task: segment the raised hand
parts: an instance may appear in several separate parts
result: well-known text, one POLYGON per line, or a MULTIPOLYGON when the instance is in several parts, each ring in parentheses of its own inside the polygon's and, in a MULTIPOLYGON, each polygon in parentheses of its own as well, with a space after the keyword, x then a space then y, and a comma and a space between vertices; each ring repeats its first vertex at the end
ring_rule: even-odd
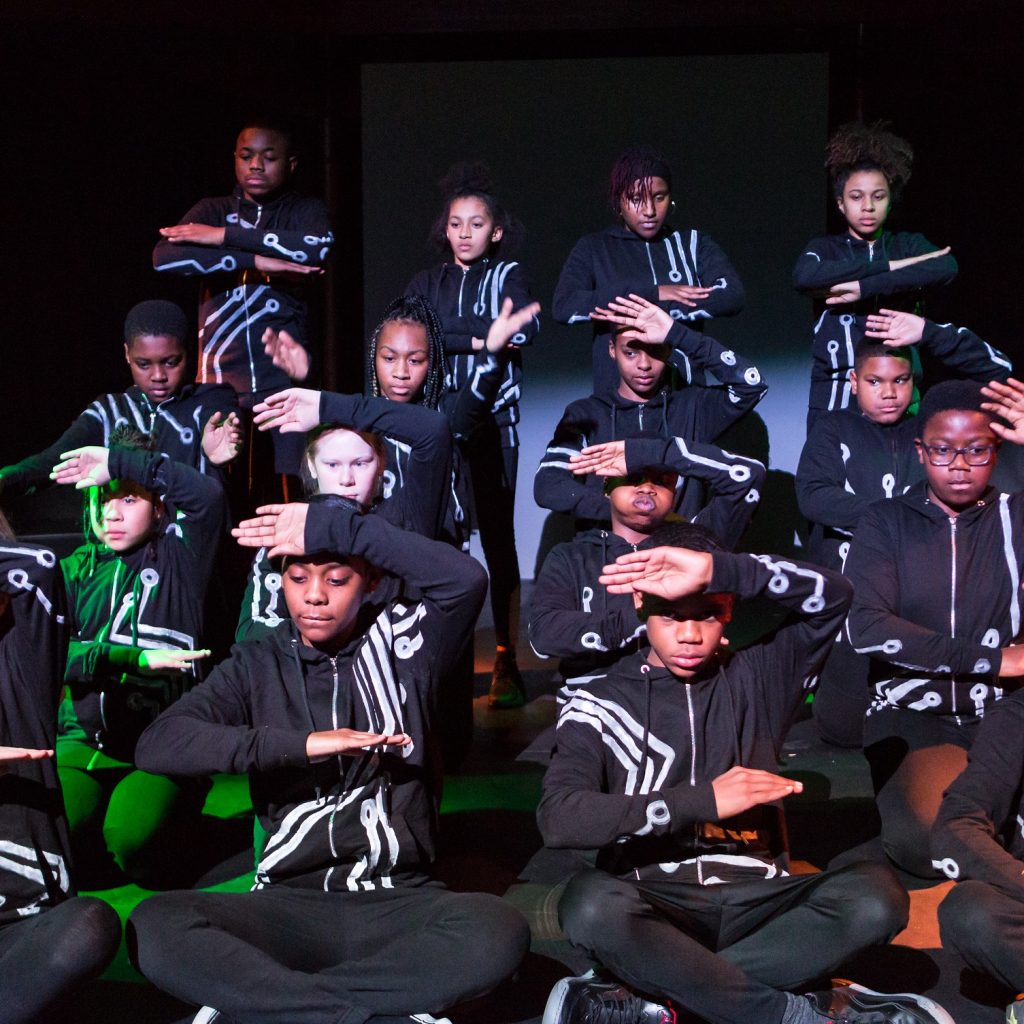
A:
POLYGON ((580 453, 570 456, 570 465, 573 473, 577 475, 593 474, 604 477, 615 476, 625 476, 627 472, 625 450, 625 441, 613 441, 583 448, 580 453))
POLYGON ((803 790, 803 784, 763 770, 735 766, 712 781, 718 820, 727 819, 756 806, 772 802, 803 790))
POLYGON ((244 439, 241 421, 237 413, 231 412, 226 417, 218 410, 211 416, 203 430, 202 447, 206 458, 215 465, 222 465, 236 457, 242 446, 244 439))
POLYGON ((506 298, 503 302, 499 316, 492 322, 483 346, 489 353, 498 353, 506 348, 511 338, 540 311, 541 307, 539 303, 535 302, 523 307, 517 311, 513 312, 513 303, 511 298, 506 298))
POLYGON ((665 341, 674 322, 669 314, 659 306, 635 294, 630 294, 629 298, 619 297, 609 303, 607 308, 597 306, 590 314, 591 320, 598 320, 629 328, 627 333, 631 339, 652 344, 660 344, 665 341))
POLYGON ((268 327, 262 336, 265 352, 272 360, 273 364, 284 371, 291 379, 300 382, 307 378, 310 368, 309 353, 286 331, 278 331, 268 327))
POLYGON ((321 392, 312 389, 289 388, 270 396, 255 406, 253 421, 260 431, 279 429, 282 433, 313 430, 319 423, 319 415, 321 392))
POLYGON ((160 235, 169 242, 176 244, 191 244, 205 246, 223 246, 225 241, 225 228, 203 224, 189 223, 161 228, 159 230, 160 235))
POLYGON ((139 658, 139 668, 143 673, 152 674, 174 671, 188 672, 194 662, 210 656, 211 651, 207 649, 198 650, 154 649, 143 651, 139 658))
POLYGON ((830 287, 827 292, 828 297, 824 300, 826 305, 837 305, 855 303, 861 299, 861 287, 859 279, 849 282, 839 283, 830 287))
POLYGON ((1005 382, 993 381, 982 387, 982 394, 990 400, 982 403, 982 409, 1001 417, 1009 423, 1009 427, 996 420, 992 421, 991 428, 1001 439, 1017 444, 1024 444, 1024 383, 1014 378, 1010 378, 1005 382))
POLYGON ((304 503, 263 505, 257 509, 257 516, 239 523, 231 532, 240 546, 254 548, 267 547, 270 559, 279 555, 301 555, 305 553, 304 540, 305 525, 309 506, 304 503))
POLYGON ((49 478, 59 484, 74 484, 79 490, 94 486, 102 486, 110 482, 111 478, 108 466, 109 449, 99 446, 86 446, 61 454, 61 461, 55 466, 49 478))
POLYGON ((712 290, 710 287, 676 284, 658 285, 659 302, 674 302, 691 307, 695 307, 710 295, 712 290))
POLYGON ((674 601, 693 594, 704 592, 711 581, 713 562, 710 553, 693 551, 682 547, 661 547, 639 550, 619 556, 614 563, 605 566, 599 580, 612 593, 628 594, 637 592, 648 593, 667 601, 674 601))
POLYGON ((346 728, 334 730, 310 733, 306 741, 306 754, 310 763, 322 761, 332 756, 360 752, 367 748, 394 746, 401 747, 408 746, 413 740, 406 734, 389 735, 364 732, 346 728))
POLYGON ((910 312, 881 309, 876 313, 867 315, 865 336, 880 340, 887 346, 896 348, 912 345, 921 341, 926 323, 925 319, 910 312))

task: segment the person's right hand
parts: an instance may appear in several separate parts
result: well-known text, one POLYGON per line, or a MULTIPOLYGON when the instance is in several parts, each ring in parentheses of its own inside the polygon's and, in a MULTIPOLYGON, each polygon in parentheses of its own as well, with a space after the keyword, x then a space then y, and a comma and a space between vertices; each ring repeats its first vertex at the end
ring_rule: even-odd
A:
POLYGON ((194 662, 210 656, 211 650, 146 649, 142 652, 139 658, 139 669, 146 674, 156 674, 171 671, 188 672, 194 662))
POLYGON ((998 674, 998 678, 1010 678, 1024 676, 1024 645, 1012 645, 1001 649, 1002 656, 1000 668, 998 674))
POLYGON ((628 329, 625 333, 630 339, 650 344, 660 344, 664 343, 674 322, 669 314, 659 306, 634 293, 627 298, 621 296, 610 302, 607 308, 597 306, 590 314, 590 319, 611 323, 628 329))
POLYGON ((718 820, 727 819, 759 805, 769 803, 793 794, 802 792, 804 784, 764 770, 735 766, 712 781, 718 820))
POLYGON ((266 274, 272 275, 297 276, 301 277, 322 275, 325 271, 322 267, 297 263, 286 259, 261 255, 256 255, 254 260, 256 269, 266 274))
POLYGON ((79 490, 93 486, 101 487, 110 482, 111 478, 108 466, 109 449, 99 446, 85 446, 61 454, 61 461, 52 470, 50 478, 59 484, 69 484, 74 483, 79 490))
POLYGON ((712 554, 671 546, 662 546, 651 549, 641 549, 619 556, 614 563, 605 566, 599 580, 612 594, 648 593, 667 601, 677 600, 690 595, 704 592, 711 581, 713 568, 712 554))

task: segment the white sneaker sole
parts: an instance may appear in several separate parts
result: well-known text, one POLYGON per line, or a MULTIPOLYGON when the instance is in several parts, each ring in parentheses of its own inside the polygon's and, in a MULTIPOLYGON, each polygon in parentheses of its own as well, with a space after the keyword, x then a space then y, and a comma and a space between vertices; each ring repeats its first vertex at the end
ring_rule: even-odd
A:
POLYGON ((930 1015, 937 1024, 956 1024, 954 1018, 940 1005, 924 996, 914 993, 885 993, 876 991, 855 983, 850 983, 847 987, 853 990, 884 999, 901 1000, 909 1001, 918 1006, 921 1010, 930 1015))

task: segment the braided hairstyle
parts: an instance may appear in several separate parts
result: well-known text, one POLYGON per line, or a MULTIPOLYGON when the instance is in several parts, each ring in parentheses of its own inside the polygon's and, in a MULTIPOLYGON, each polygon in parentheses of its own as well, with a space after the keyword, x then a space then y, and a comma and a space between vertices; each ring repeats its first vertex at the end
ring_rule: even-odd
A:
POLYGON ((650 198, 651 191, 650 182, 653 177, 661 177, 672 191, 671 170, 667 161, 660 152, 649 146, 639 146, 627 150, 618 156, 611 170, 608 195, 612 211, 618 218, 622 199, 635 194, 634 187, 636 186, 641 200, 646 201, 650 198))
POLYGON ((446 390, 447 361, 444 343, 444 331, 437 314, 430 302, 418 295, 407 295, 392 300, 385 309, 383 317, 373 332, 367 348, 366 375, 370 397, 381 397, 381 391, 376 369, 376 357, 379 339, 385 325, 394 322, 402 322, 420 324, 425 328, 428 345, 428 371, 418 403, 432 409, 437 409, 446 390))
POLYGON ((910 178, 913 159, 913 150, 909 142, 889 131, 889 122, 881 120, 869 124, 850 122, 839 127, 830 138, 826 147, 825 167, 829 171, 834 195, 837 199, 842 197, 846 182, 852 174, 862 171, 877 171, 883 174, 888 182, 893 201, 897 199, 910 178))
POLYGON ((495 228, 502 228, 502 237, 490 245, 487 255, 496 256, 500 250, 506 253, 517 248, 526 233, 523 225, 508 212, 495 196, 495 186, 487 164, 477 161, 457 163, 451 166, 445 176, 438 184, 443 196, 443 206, 430 231, 429 241, 444 258, 451 257, 452 251, 447 236, 447 226, 452 203, 458 199, 470 197, 478 199, 486 206, 495 228))

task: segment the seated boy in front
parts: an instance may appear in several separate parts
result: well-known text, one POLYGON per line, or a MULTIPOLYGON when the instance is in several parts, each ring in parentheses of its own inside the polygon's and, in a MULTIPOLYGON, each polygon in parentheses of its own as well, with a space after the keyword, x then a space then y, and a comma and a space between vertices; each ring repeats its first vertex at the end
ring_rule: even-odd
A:
POLYGON ((774 772, 785 730, 851 600, 851 586, 839 575, 793 561, 723 551, 714 536, 694 524, 675 524, 654 535, 651 548, 620 556, 601 578, 611 592, 632 592, 640 617, 646 620, 649 650, 617 663, 603 680, 578 689, 559 715, 557 753, 547 773, 537 819, 548 846, 598 850, 597 866, 573 877, 558 909, 567 938, 610 972, 605 976, 562 979, 550 996, 543 1024, 674 1024, 677 1010, 715 1024, 821 1024, 822 1020, 952 1023, 947 1013, 919 996, 888 996, 853 986, 799 996, 789 990, 825 976, 854 953, 895 936, 907 922, 908 897, 889 867, 864 862, 814 875, 789 876, 781 800, 802 786, 774 772), (729 658, 723 633, 736 598, 771 597, 791 613, 774 635, 729 658))
POLYGON ((172 892, 145 901, 132 915, 138 967, 152 982, 181 999, 215 1008, 225 1021, 384 1024, 443 1009, 489 990, 516 968, 528 945, 528 925, 515 909, 490 894, 450 892, 428 876, 435 841, 433 711, 437 683, 450 669, 481 606, 487 578, 475 561, 445 544, 403 531, 336 495, 315 504, 270 505, 234 531, 245 546, 269 546, 271 556, 288 555, 282 583, 291 623, 260 640, 244 643, 199 686, 150 726, 139 742, 137 760, 150 771, 198 774, 214 771, 249 772, 254 808, 268 837, 250 894, 172 892), (382 603, 364 602, 382 572, 394 573, 419 596, 382 603))

